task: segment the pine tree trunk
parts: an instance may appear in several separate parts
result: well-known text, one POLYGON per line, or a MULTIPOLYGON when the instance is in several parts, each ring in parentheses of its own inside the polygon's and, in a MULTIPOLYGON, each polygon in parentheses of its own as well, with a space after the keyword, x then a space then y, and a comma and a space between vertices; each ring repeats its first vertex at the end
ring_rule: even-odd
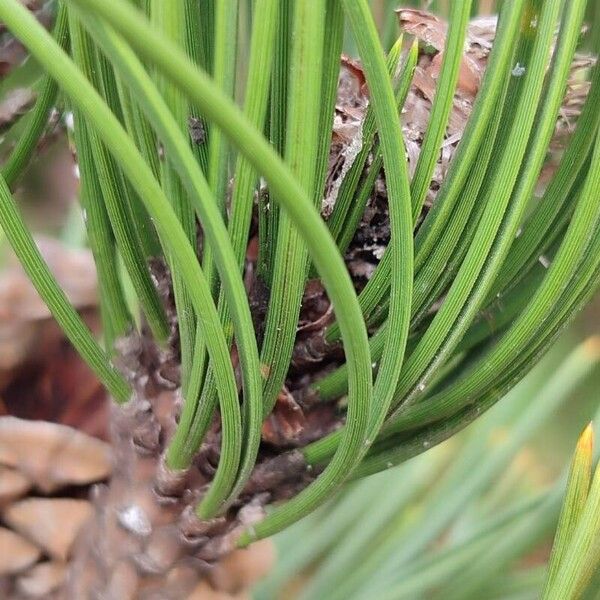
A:
POLYGON ((206 483, 196 469, 178 473, 168 472, 162 461, 162 456, 175 424, 173 415, 177 413, 177 391, 163 392, 152 399, 135 398, 124 407, 114 407, 111 416, 111 436, 114 459, 113 473, 107 486, 96 486, 93 493, 94 516, 78 542, 66 587, 66 598, 101 598, 106 600, 203 598, 240 596, 253 580, 261 576, 270 560, 270 544, 261 544, 250 550, 235 550, 235 541, 243 525, 263 516, 249 505, 226 516, 207 521, 198 520, 193 510, 206 483))
POLYGON ((162 465, 161 456, 175 424, 173 415, 177 414, 178 392, 162 390, 156 397, 141 400, 139 394, 123 408, 112 403, 110 421, 110 462, 106 445, 74 429, 52 423, 25 421, 5 416, 0 426, 0 506, 3 522, 0 532, 0 597, 12 600, 43 598, 48 600, 207 599, 246 598, 250 585, 270 568, 273 559, 271 542, 261 542, 246 550, 235 550, 235 540, 241 528, 263 514, 252 501, 231 510, 227 516, 207 522, 198 520, 193 510, 207 482, 196 468, 180 473, 169 473, 162 465), (106 484, 87 484, 105 478, 111 472, 106 484), (32 453, 31 448, 37 441, 39 453, 32 453), (9 497, 6 488, 10 486, 14 489, 9 497), (40 504, 45 511, 34 512, 40 504))

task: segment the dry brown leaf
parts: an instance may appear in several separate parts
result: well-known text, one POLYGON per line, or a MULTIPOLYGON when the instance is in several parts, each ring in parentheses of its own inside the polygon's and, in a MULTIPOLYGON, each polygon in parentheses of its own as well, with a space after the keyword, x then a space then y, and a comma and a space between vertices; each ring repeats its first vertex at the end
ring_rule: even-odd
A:
POLYGON ((396 10, 397 15, 401 29, 408 33, 417 37, 440 52, 444 49, 448 26, 445 22, 432 13, 422 10, 406 8, 401 8, 396 10))
POLYGON ((9 91, 4 97, 0 103, 0 132, 9 128, 18 118, 29 110, 34 103, 36 95, 30 88, 16 88, 9 91))
POLYGON ((262 439, 269 443, 280 446, 285 446, 291 443, 300 435, 304 428, 305 424, 305 418, 302 410, 288 390, 284 387, 278 395, 274 409, 265 420, 262 427, 262 439))
MULTIPOLYGON (((7 35, 0 43, 0 78, 5 76, 25 59, 27 53, 23 46, 16 38, 11 35, 7 35)), ((52 3, 43 3, 39 0, 20 0, 22 4, 31 10, 39 21, 46 27, 50 25, 52 18, 53 8, 52 3)), ((4 24, 0 20, 0 34, 6 31, 4 24)))

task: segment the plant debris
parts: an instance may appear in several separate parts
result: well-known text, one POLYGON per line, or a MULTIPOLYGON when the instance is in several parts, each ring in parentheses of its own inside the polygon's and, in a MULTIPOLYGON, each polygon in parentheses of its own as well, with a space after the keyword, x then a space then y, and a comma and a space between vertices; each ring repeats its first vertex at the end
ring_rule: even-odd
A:
MULTIPOLYGON (((0 79, 9 74, 12 70, 23 62, 27 56, 27 52, 21 43, 7 31, 3 23, 0 22, 0 79)), ((20 0, 22 4, 28 8, 44 26, 48 28, 53 20, 54 12, 53 2, 45 0, 20 0)))
POLYGON ((24 114, 32 107, 36 97, 35 93, 30 88, 15 88, 6 94, 0 103, 0 134, 12 125, 24 114))

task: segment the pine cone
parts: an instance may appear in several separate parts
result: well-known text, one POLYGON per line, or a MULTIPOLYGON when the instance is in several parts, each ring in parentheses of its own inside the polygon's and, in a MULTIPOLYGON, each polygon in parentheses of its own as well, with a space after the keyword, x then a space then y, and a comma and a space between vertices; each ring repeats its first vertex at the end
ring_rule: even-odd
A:
POLYGON ((7 600, 97 598, 121 600, 128 598, 158 598, 218 600, 247 598, 248 587, 268 570, 273 559, 271 542, 261 542, 246 550, 237 550, 213 564, 194 557, 192 544, 187 544, 176 524, 179 513, 156 503, 149 482, 125 480, 120 475, 131 474, 132 465, 138 476, 145 471, 152 479, 155 465, 145 464, 130 451, 115 470, 112 465, 110 445, 75 429, 59 424, 0 417, 0 597, 7 600), (100 574, 107 579, 100 580, 94 576, 100 574), (103 484, 110 479, 110 487, 103 484))

